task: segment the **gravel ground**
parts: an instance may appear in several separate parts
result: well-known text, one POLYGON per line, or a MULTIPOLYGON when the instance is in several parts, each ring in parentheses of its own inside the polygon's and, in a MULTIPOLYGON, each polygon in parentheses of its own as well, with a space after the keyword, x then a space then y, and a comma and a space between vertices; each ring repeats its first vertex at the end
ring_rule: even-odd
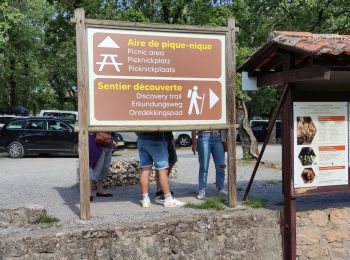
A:
MULTIPOLYGON (((9 159, 5 153, 0 153, 0 197, 0 208, 10 208, 34 204, 44 206, 50 215, 57 216, 62 224, 80 224, 85 222, 80 221, 79 198, 79 187, 76 183, 76 172, 77 158, 66 156, 53 156, 43 157, 33 156, 20 159, 9 159)), ((91 205, 91 219, 88 223, 96 224, 106 222, 110 223, 123 222, 139 222, 160 219, 166 217, 199 214, 203 211, 181 208, 165 208, 161 205, 153 204, 147 209, 141 208, 139 202, 140 194, 138 185, 119 187, 107 190, 113 194, 112 198, 95 198, 91 205)), ((185 202, 198 202, 195 197, 197 190, 198 163, 197 155, 193 155, 191 149, 178 149, 178 174, 176 179, 171 179, 171 187, 178 199, 185 202)), ((277 209, 281 207, 283 199, 281 188, 281 170, 262 165, 258 171, 250 196, 265 198, 269 208, 277 209)), ((298 209, 329 205, 345 206, 349 205, 350 199, 349 195, 328 196, 298 199, 298 209)), ((241 200, 253 168, 254 164, 245 164, 238 162, 237 169, 237 181, 239 202, 241 200)), ((281 145, 272 145, 267 147, 263 161, 281 165, 281 145)), ((133 158, 137 159, 138 155, 136 149, 128 149, 123 151, 118 151, 113 155, 113 160, 125 160, 133 158)), ((216 191, 214 183, 215 178, 213 162, 211 162, 208 183, 208 196, 216 196, 216 191)), ((237 145, 237 160, 242 157, 242 148, 237 145)), ((151 200, 155 190, 155 185, 153 182, 150 186, 151 200)))

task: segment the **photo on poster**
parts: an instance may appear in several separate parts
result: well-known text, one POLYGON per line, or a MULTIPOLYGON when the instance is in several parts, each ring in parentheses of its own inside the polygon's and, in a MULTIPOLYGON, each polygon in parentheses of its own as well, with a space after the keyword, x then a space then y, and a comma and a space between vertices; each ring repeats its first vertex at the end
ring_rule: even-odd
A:
POLYGON ((298 116, 297 119, 297 144, 300 145, 306 145, 311 144, 317 132, 317 130, 314 123, 313 122, 312 118, 309 116, 298 116))
POLYGON ((315 172, 314 172, 313 168, 304 168, 301 174, 301 177, 306 185, 306 183, 311 183, 315 180, 316 176, 315 172))

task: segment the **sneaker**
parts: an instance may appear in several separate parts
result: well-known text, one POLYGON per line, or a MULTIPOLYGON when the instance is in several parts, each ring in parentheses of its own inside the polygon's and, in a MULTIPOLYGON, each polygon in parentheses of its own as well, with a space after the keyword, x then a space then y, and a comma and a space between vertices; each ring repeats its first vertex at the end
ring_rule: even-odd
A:
MULTIPOLYGON (((155 198, 155 202, 159 204, 163 204, 165 200, 164 193, 161 191, 157 192, 156 193, 155 198)), ((171 190, 171 195, 173 196, 174 194, 171 190)))
POLYGON ((158 192, 156 193, 155 202, 159 204, 164 204, 165 198, 163 192, 158 192))
POLYGON ((144 197, 144 199, 140 201, 143 208, 148 208, 149 207, 151 203, 149 199, 145 199, 144 197))
POLYGON ((185 205, 186 204, 174 198, 172 200, 168 201, 165 200, 163 205, 165 206, 163 207, 181 207, 185 205))
POLYGON ((205 198, 205 189, 201 189, 203 190, 199 190, 197 197, 197 199, 202 200, 206 199, 205 198))
POLYGON ((218 195, 223 196, 227 196, 228 194, 228 192, 223 188, 218 190, 218 195))

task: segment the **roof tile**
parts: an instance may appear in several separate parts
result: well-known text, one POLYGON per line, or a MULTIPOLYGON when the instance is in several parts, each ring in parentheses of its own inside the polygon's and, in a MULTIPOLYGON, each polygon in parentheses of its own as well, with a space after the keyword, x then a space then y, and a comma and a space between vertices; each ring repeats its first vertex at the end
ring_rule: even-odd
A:
POLYGON ((279 31, 275 31, 269 34, 268 40, 273 42, 279 45, 298 50, 318 56, 326 54, 335 56, 344 54, 346 55, 350 55, 350 35, 326 34, 315 34, 307 32, 297 32, 279 31))

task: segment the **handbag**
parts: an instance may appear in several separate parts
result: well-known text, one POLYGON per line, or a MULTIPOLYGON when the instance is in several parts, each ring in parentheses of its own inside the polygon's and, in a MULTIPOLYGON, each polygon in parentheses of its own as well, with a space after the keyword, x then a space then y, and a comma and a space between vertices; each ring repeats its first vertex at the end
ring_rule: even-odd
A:
POLYGON ((102 132, 97 132, 96 135, 95 140, 96 144, 98 144, 102 146, 108 146, 110 145, 112 141, 112 137, 110 133, 102 132))

